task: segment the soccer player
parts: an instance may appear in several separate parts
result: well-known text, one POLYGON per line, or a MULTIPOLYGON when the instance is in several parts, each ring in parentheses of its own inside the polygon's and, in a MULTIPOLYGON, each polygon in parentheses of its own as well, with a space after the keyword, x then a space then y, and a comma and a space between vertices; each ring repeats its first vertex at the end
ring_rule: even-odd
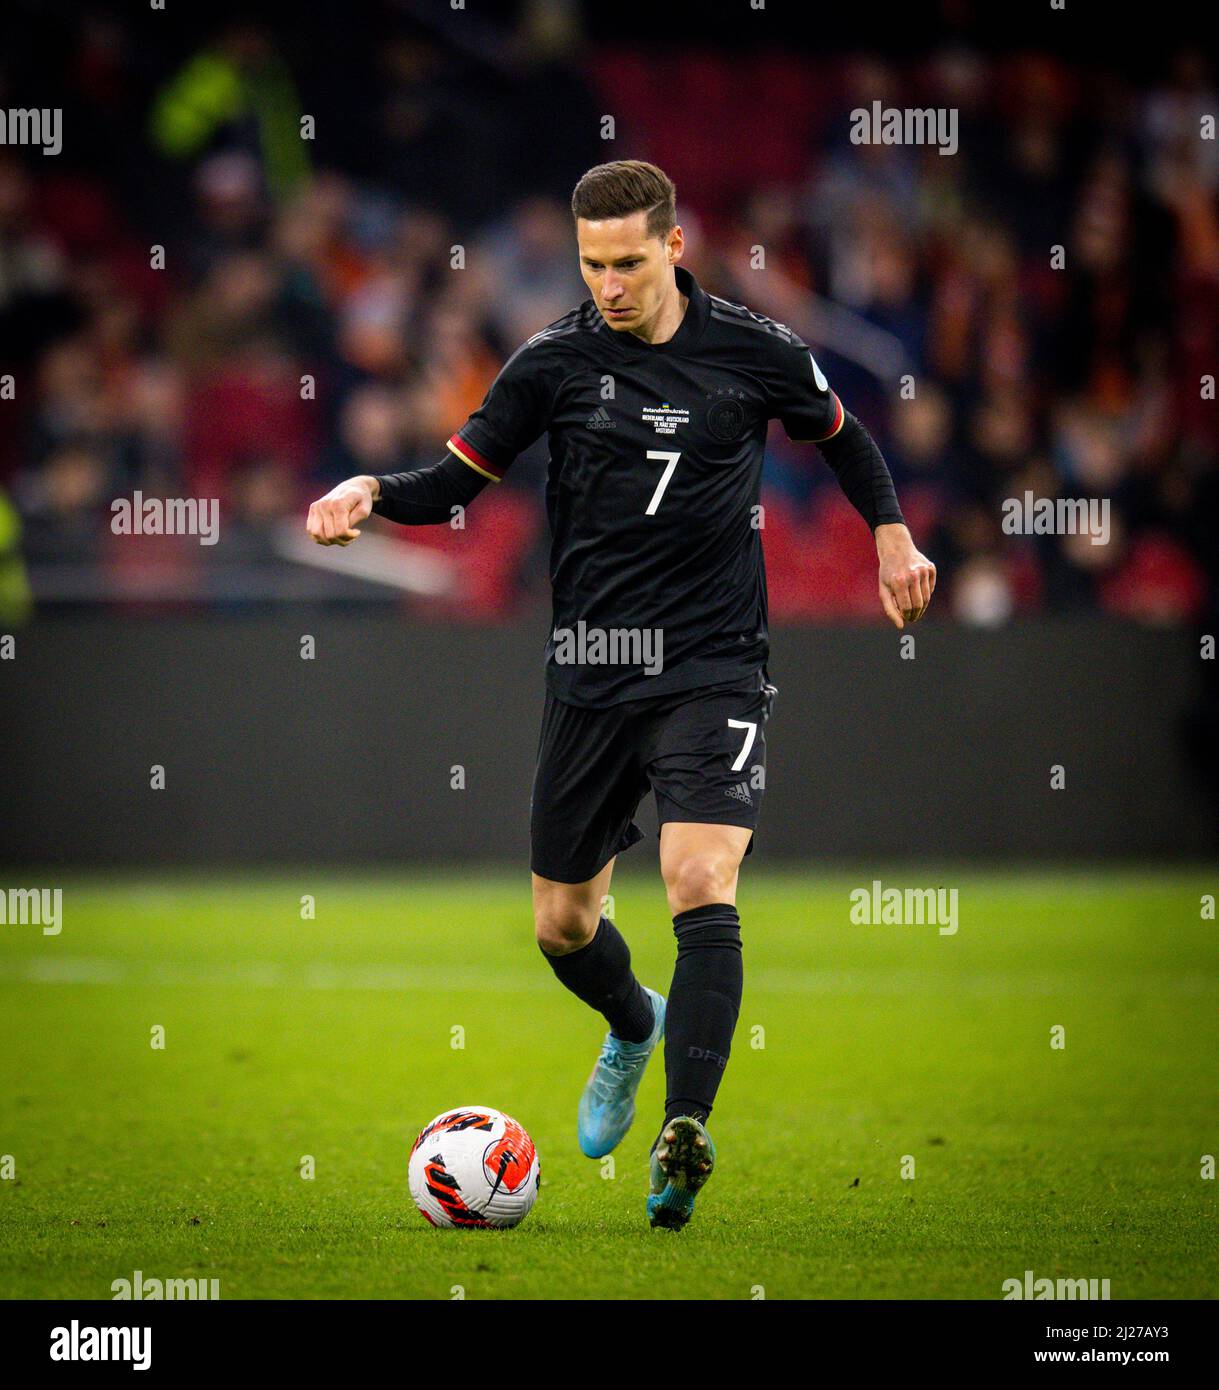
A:
POLYGON ((684 1227, 716 1159, 707 1123, 728 1058, 742 995, 742 953, 736 894, 741 859, 750 853, 764 787, 765 729, 776 691, 767 678, 767 605, 758 505, 767 422, 777 417, 791 439, 816 444, 876 539, 881 607, 898 628, 922 618, 935 586, 936 569, 916 548, 902 517, 887 466, 866 428, 840 403, 806 344, 783 324, 707 293, 680 264, 684 243, 671 180, 652 164, 623 160, 591 168, 577 184, 572 201, 580 268, 592 297, 529 339, 507 361, 477 412, 448 440, 448 456, 434 466, 400 474, 351 478, 311 505, 306 528, 318 543, 348 545, 370 512, 407 525, 442 523, 503 476, 518 454, 547 431, 550 455, 546 502, 552 535, 553 629, 546 648, 546 693, 531 804, 531 867, 537 942, 559 981, 606 1018, 609 1029, 577 1110, 580 1149, 594 1159, 614 1150, 631 1125, 644 1065, 664 1038, 666 1111, 651 1153, 646 1212, 653 1227, 684 1227), (628 944, 602 911, 617 855, 642 838, 632 816, 649 787, 655 795, 660 826, 660 863, 677 940, 676 966, 667 1000, 635 979, 628 944))

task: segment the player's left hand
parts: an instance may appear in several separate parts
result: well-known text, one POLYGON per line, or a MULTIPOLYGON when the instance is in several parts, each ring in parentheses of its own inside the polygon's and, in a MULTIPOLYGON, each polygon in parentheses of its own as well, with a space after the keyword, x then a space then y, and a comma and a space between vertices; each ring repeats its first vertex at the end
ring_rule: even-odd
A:
POLYGON ((879 594, 885 613, 898 629, 921 618, 929 606, 936 582, 936 566, 916 549, 907 527, 900 524, 887 524, 876 527, 875 536, 879 560, 879 594))

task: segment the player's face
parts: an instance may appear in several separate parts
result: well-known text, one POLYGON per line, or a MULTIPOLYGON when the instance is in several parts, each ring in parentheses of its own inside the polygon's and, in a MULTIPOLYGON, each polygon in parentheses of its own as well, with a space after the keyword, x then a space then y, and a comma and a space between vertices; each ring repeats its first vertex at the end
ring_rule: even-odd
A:
POLYGON ((647 213, 640 211, 627 217, 593 220, 577 219, 577 235, 581 273, 600 312, 613 330, 633 332, 646 338, 659 313, 671 285, 672 266, 680 259, 684 245, 681 227, 674 227, 665 237, 649 236, 646 227, 647 213))

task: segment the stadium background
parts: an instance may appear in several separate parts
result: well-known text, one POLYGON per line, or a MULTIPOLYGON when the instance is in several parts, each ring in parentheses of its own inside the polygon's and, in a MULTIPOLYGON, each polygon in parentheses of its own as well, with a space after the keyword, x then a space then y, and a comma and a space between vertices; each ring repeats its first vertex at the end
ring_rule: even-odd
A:
MULTIPOLYGON (((454 690, 481 684, 488 718, 450 727, 472 769, 528 744, 541 675, 498 682, 495 626, 538 653, 545 636, 544 439, 470 512, 467 530, 378 526, 404 558, 395 584, 372 579, 388 561, 309 555, 298 525, 310 500, 343 476, 434 462, 515 344, 582 298, 565 201, 584 167, 625 153, 657 159, 677 180, 692 266, 710 289, 786 320, 815 345, 838 391, 881 442, 918 544, 938 563, 939 590, 919 662, 898 662, 894 633, 854 647, 843 626, 880 625, 872 547, 819 455, 772 434, 767 458, 764 531, 773 620, 819 630, 820 636, 776 641, 775 673, 802 743, 820 743, 830 805, 886 773, 943 789, 945 849, 1024 853, 1202 851, 1216 839, 1215 663, 1198 662, 1198 634, 1215 629, 1217 411, 1200 390, 1219 337, 1218 147, 1192 135, 1215 90, 1205 50, 1167 32, 1152 44, 1096 34, 1080 16, 985 18, 971 5, 945 4, 882 25, 884 40, 861 50, 842 15, 803 35, 781 7, 712 19, 668 11, 634 44, 602 7, 546 2, 496 9, 396 4, 134 16, 103 8, 21 6, 0 71, 7 104, 63 107, 65 147, 54 159, 11 145, 0 153, 0 363, 17 385, 0 414, 4 618, 32 659, 8 667, 19 859, 120 858, 128 829, 133 857, 222 854, 213 829, 244 816, 239 798, 173 834, 122 794, 129 771, 77 747, 70 773, 82 819, 49 815, 68 769, 62 729, 95 729, 99 697, 125 680, 105 654, 134 623, 193 663, 201 719, 181 720, 182 689, 156 687, 168 654, 126 664, 137 688, 120 698, 157 745, 188 721, 195 739, 234 673, 174 628, 188 616, 274 614, 284 633, 367 631, 357 683, 386 714, 389 764, 416 767, 454 690), (849 110, 873 102, 958 108, 960 152, 849 143, 849 110), (220 499, 220 541, 112 534, 110 502, 142 494, 220 499), (1025 494, 1109 499, 1113 539, 1001 534, 1002 501, 1025 494), (940 631, 952 625, 960 674, 1001 663, 985 743, 952 721, 981 707, 925 668, 940 631), (837 760, 836 712, 853 711, 861 684, 885 708, 914 710, 897 751, 876 727, 837 760), (1071 814, 1047 813, 1045 758, 1057 733, 1091 763, 1071 814), (87 642, 96 678, 60 681, 53 718, 45 678, 87 642), (393 624, 405 618, 447 634, 422 668, 393 624), (1057 720, 1084 713, 1053 679, 1081 671, 1087 747, 1057 720), (996 774, 1013 812, 987 835, 986 778, 996 774), (1051 245, 1069 247, 1069 269, 1050 269, 1051 245), (94 843, 89 817, 111 829, 94 843)), ((506 854, 501 784, 441 837, 377 836, 377 854, 506 854)), ((243 685, 268 692, 265 779, 291 782, 293 751, 270 693, 284 646, 271 638, 242 646, 243 685)), ((331 688, 302 668, 284 696, 341 725, 331 688)), ((782 853, 858 848, 820 814, 807 841, 780 835, 782 853)), ((245 856, 288 849, 262 804, 241 841, 245 856)), ((350 851, 342 820, 323 805, 307 854, 350 851)), ((394 805, 389 781, 372 785, 362 835, 394 805)))
MULTIPOLYGON (((873 546, 818 455, 771 433, 763 498, 778 702, 760 852, 749 868, 753 1011, 803 1040, 748 1086, 775 1106, 818 1105, 809 1163, 844 1190, 881 1141, 960 1144, 983 1167, 935 1192, 943 1233, 877 1197, 876 1219, 769 1250, 780 1293, 985 1297, 1026 1258, 1088 1273, 1093 1230, 1104 1232, 1127 1291, 1200 1294, 1214 1289, 1195 1155, 1214 1149, 1203 1086, 1214 1059, 1213 926, 1197 919, 1219 833, 1219 688, 1199 639, 1216 631, 1218 409, 1199 384, 1219 363, 1219 146, 1196 135, 1217 102, 1214 57, 1188 27, 1113 24, 1095 5, 1043 13, 950 0, 880 12, 668 6, 634 19, 595 3, 243 5, 157 11, 21 2, 5 21, 0 107, 63 108, 63 153, 0 146, 0 370, 16 387, 0 404, 0 631, 16 641, 1 670, 6 882, 65 884, 63 937, 3 927, 6 1085, 0 1140, 28 1155, 0 1245, 5 1291, 96 1295, 131 1267, 220 1270, 234 1292, 439 1294, 418 1271, 413 1217, 399 1228, 402 1128, 474 1093, 521 1112, 549 1160, 550 1211, 581 1226, 587 1289, 622 1290, 621 1250, 599 1247, 567 1129, 592 1025, 572 1010, 537 1013, 526 874, 528 796, 547 622, 542 441, 470 509, 466 531, 370 524, 358 546, 332 552, 302 543, 307 503, 345 475, 433 463, 516 343, 582 298, 566 200, 585 167, 617 156, 655 159, 676 179, 690 267, 706 287, 793 325, 883 448, 917 543, 939 566, 937 595, 908 661, 879 613, 873 546), (954 956, 938 937, 860 939, 844 920, 847 888, 892 872, 968 893, 973 922, 954 956), (294 1193, 273 1187, 285 1156, 325 1145, 346 1157, 326 1212, 361 1213, 320 1271, 294 1193), (960 150, 851 145, 847 113, 872 103, 959 109, 960 150), (113 534, 110 502, 134 494, 220 499, 220 541, 113 534), (1113 540, 1002 534, 1001 503, 1025 493, 1110 500, 1113 540), (1052 1084, 1020 1048, 1067 1010, 1093 1027, 1085 1066, 1052 1084), (509 1003, 547 1030, 505 1074, 497 1050, 448 1051, 450 1014, 493 1040, 509 1003), (167 1089, 135 1027, 169 1014, 195 1048, 167 1089), (284 1270, 239 1253, 264 1220, 284 1270), (329 914, 304 941, 295 904, 315 891, 329 914), (892 1041, 922 1031, 933 1052, 903 1067, 892 1041), (987 1187, 1016 1144, 1029 1160, 1019 1182, 987 1187), (370 1287, 365 1243, 383 1237, 396 1251, 370 1287), (77 1160, 110 1141, 123 1182, 77 1160), (187 1164, 200 1116, 214 1171, 187 1164), (1003 1246, 1035 1208, 1041 1235, 1003 1246), (1030 873, 1048 859, 1078 877, 1030 873)), ((647 841, 623 860, 617 910, 640 961, 664 980, 672 950, 647 841)), ((720 1297, 767 1238, 753 1225, 697 1288, 720 1297)), ((751 1122, 741 1080, 718 1112, 730 1153, 751 1122)), ((501 1295, 546 1291, 493 1260, 501 1295)), ((775 1180, 761 1145, 752 1180, 775 1180)), ((535 1266, 563 1282, 546 1246, 535 1266)))

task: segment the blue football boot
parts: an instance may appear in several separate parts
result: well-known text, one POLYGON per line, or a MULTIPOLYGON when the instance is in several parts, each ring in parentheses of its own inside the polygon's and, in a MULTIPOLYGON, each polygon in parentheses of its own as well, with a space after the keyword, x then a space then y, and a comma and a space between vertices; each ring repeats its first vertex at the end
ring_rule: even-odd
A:
POLYGON ((597 1061, 580 1099, 578 1111, 578 1138, 581 1151, 588 1157, 599 1158, 611 1152, 626 1134, 634 1118, 636 1094, 647 1062, 663 1036, 666 1008, 665 996, 644 987, 654 1009, 654 1027, 648 1038, 638 1043, 629 1042, 607 1033, 597 1061))

